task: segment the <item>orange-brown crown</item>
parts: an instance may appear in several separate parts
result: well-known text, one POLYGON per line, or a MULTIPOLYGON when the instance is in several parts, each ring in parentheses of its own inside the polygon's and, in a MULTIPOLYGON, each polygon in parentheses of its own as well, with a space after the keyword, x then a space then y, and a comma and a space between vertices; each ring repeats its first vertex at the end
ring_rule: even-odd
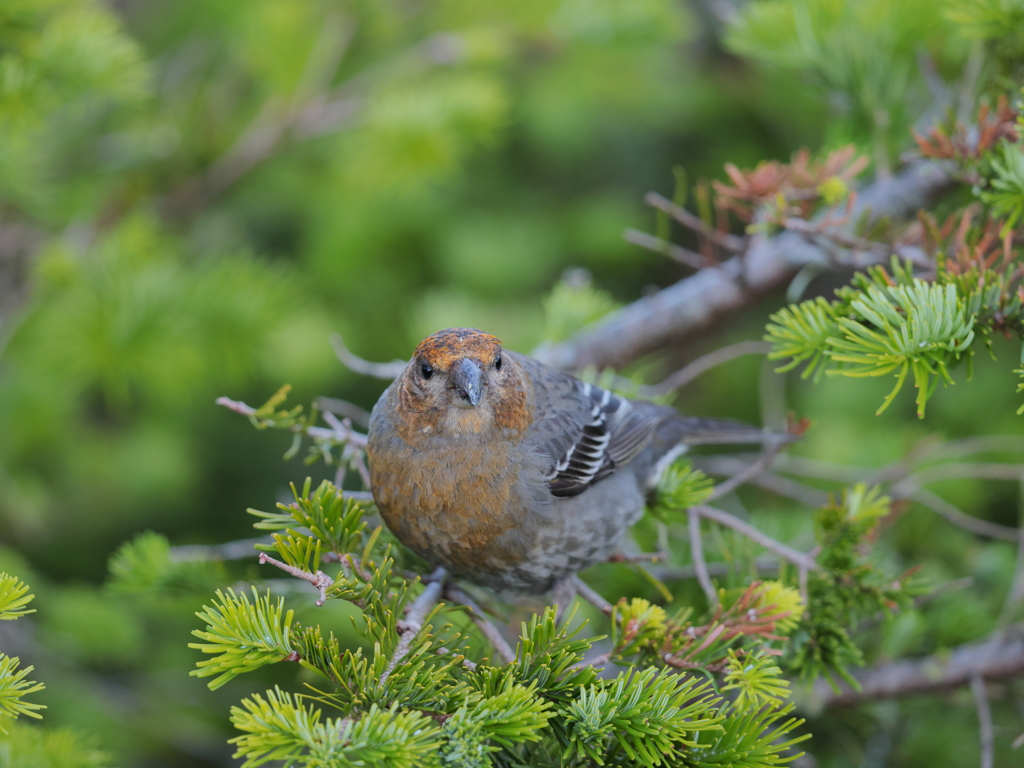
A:
POLYGON ((487 363, 500 351, 501 340, 494 336, 472 328, 451 328, 436 332, 422 341, 415 350, 414 357, 428 363, 439 370, 447 370, 451 364, 463 358, 470 357, 476 358, 487 363))

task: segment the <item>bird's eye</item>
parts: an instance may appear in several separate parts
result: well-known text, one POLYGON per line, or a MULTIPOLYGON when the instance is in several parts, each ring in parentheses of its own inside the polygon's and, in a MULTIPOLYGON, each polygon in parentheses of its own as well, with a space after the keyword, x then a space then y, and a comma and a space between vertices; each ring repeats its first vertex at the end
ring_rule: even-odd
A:
POLYGON ((434 369, 427 363, 423 363, 421 366, 421 370, 422 376, 426 379, 430 379, 434 371, 434 369))
POLYGON ((494 362, 495 369, 500 371, 503 363, 500 353, 496 358, 494 362))

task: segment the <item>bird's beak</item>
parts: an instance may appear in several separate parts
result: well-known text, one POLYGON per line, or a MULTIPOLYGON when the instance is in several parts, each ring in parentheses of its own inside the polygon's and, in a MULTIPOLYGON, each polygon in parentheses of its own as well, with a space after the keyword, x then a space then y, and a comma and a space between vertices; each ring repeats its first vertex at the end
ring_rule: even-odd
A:
POLYGON ((483 396, 484 378, 484 373, 480 365, 475 361, 468 358, 463 358, 455 365, 451 375, 453 385, 461 399, 472 406, 477 406, 481 401, 483 396))

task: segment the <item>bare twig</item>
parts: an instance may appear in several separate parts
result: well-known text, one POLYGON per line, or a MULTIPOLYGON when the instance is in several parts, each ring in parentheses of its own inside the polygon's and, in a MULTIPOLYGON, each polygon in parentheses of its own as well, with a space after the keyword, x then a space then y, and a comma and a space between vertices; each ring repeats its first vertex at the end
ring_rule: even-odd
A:
POLYGON ((268 536, 231 541, 216 545, 183 545, 172 547, 170 551, 170 557, 173 562, 186 562, 208 560, 234 560, 247 559, 255 554, 254 547, 258 544, 270 544, 273 540, 268 536))
POLYGON ((711 580, 708 570, 703 551, 700 516, 695 508, 690 508, 688 512, 689 535, 694 569, 699 583, 706 596, 709 606, 712 610, 718 606, 718 595, 711 580))
POLYGON ((352 371, 364 375, 390 381, 396 379, 405 369, 408 361, 394 360, 388 363, 378 363, 365 360, 350 352, 339 334, 333 334, 330 339, 332 345, 339 360, 352 371))
POLYGON ((971 677, 970 685, 976 706, 979 725, 980 757, 980 768, 993 768, 994 752, 994 739, 992 718, 984 679, 980 675, 976 674, 971 677))
POLYGON ((767 342, 750 340, 720 348, 691 362, 659 383, 654 385, 642 387, 640 392, 645 396, 656 396, 663 395, 681 388, 708 370, 736 358, 752 354, 765 354, 770 351, 771 345, 767 342))
POLYGON ((431 580, 425 585, 424 590, 406 609, 405 618, 396 622, 396 629, 399 634, 399 640, 393 654, 380 678, 380 684, 383 685, 402 659, 407 655, 416 636, 422 630, 425 619, 435 607, 443 591, 445 569, 438 567, 431 576, 431 580))
POLYGON ((595 606, 606 615, 611 615, 612 607, 603 597, 587 584, 577 575, 571 576, 573 589, 583 599, 595 606))
POLYGON ((722 232, 708 225, 699 217, 657 193, 651 192, 644 196, 644 202, 648 205, 666 213, 681 224, 699 234, 723 248, 734 253, 740 253, 745 250, 747 242, 745 238, 722 232))
MULTIPOLYGON (((351 460, 356 469, 359 474, 365 488, 371 488, 369 471, 363 457, 362 451, 354 451, 351 456, 351 460)), ((339 435, 346 434, 350 435, 357 434, 352 431, 350 423, 344 423, 338 420, 334 414, 328 411, 324 411, 321 415, 331 428, 339 435)), ((352 444, 351 437, 345 441, 352 444)), ((344 462, 344 456, 341 461, 344 462)))
POLYGON ((467 594, 455 584, 448 584, 445 590, 446 597, 466 608, 471 618, 481 632, 490 643, 496 654, 506 663, 510 663, 516 660, 516 654, 495 625, 490 621, 477 603, 467 594))
POLYGON ((709 501, 723 497, 744 483, 757 476, 770 465, 772 461, 785 444, 782 440, 778 440, 769 446, 758 459, 733 475, 728 479, 717 485, 707 499, 709 501))
MULTIPOLYGON (((762 471, 748 478, 748 482, 782 496, 792 498, 810 507, 819 507, 828 502, 828 493, 810 487, 789 478, 780 476, 767 470, 762 471)), ((716 455, 694 457, 693 466, 713 476, 734 476, 752 463, 736 456, 716 455)))
MULTIPOLYGON (((319 427, 306 427, 300 424, 295 424, 288 427, 288 431, 295 433, 304 433, 310 437, 316 439, 334 440, 341 443, 345 443, 359 449, 365 449, 367 442, 367 437, 343 425, 335 419, 338 426, 330 429, 319 427)), ((218 397, 215 403, 242 415, 252 418, 257 418, 257 409, 241 401, 236 401, 226 397, 218 397)), ((269 419, 262 419, 263 422, 269 426, 274 427, 274 422, 269 419)), ((325 419, 331 414, 324 412, 325 419)))
POLYGON ((1024 675, 1024 624, 1018 624, 1004 632, 997 632, 988 641, 965 645, 926 658, 901 660, 854 672, 861 687, 861 691, 854 691, 843 683, 838 694, 822 679, 813 688, 812 703, 822 706, 849 705, 963 686, 976 677, 995 680, 1024 675))
POLYGON ((1018 542, 1019 536, 1018 529, 982 520, 966 514, 949 502, 930 491, 923 488, 909 489, 898 486, 893 488, 892 495, 898 498, 908 498, 929 508, 953 524, 977 534, 1014 542, 1018 542))
MULTIPOLYGON (((547 363, 566 370, 580 370, 587 367, 620 367, 644 354, 658 350, 702 329, 719 318, 728 316, 761 294, 786 284, 798 270, 808 263, 830 263, 825 250, 792 231, 772 236, 760 233, 751 237, 741 257, 730 258, 719 267, 706 268, 651 296, 639 299, 580 331, 563 343, 543 345, 533 353, 547 363)), ((860 190, 849 220, 857 220, 869 208, 873 219, 885 216, 899 218, 911 213, 951 186, 952 182, 938 164, 919 160, 894 177, 877 181, 860 190)))
POLYGON ((668 553, 663 551, 651 553, 638 553, 634 554, 616 553, 612 555, 608 558, 607 562, 620 563, 655 563, 663 561, 667 558, 668 553))
POLYGON ((297 578, 307 581, 319 591, 320 597, 315 602, 316 607, 321 607, 327 600, 326 592, 333 585, 334 581, 331 577, 319 570, 314 574, 289 565, 272 557, 262 551, 259 555, 259 564, 271 564, 297 578))
POLYGON ((335 398, 323 396, 319 396, 314 399, 314 404, 319 410, 334 413, 335 415, 350 419, 355 423, 365 428, 369 427, 370 413, 356 404, 335 398))
POLYGON ((765 534, 758 529, 728 513, 706 505, 695 506, 691 511, 735 530, 765 548, 800 567, 809 570, 818 570, 819 566, 812 556, 806 553, 794 549, 765 534))
POLYGON ((678 262, 694 269, 699 269, 708 266, 708 262, 701 254, 641 231, 633 229, 628 229, 623 232, 623 237, 626 241, 657 253, 668 256, 678 262))
MULTIPOLYGON (((662 581, 671 580, 681 580, 695 578, 699 575, 696 565, 689 566, 662 566, 650 569, 650 574, 662 581)), ((726 576, 737 569, 737 564, 728 562, 718 561, 714 562, 706 562, 704 567, 709 576, 726 576)), ((753 564, 753 569, 759 573, 768 573, 779 570, 779 561, 774 558, 757 558, 753 564)))

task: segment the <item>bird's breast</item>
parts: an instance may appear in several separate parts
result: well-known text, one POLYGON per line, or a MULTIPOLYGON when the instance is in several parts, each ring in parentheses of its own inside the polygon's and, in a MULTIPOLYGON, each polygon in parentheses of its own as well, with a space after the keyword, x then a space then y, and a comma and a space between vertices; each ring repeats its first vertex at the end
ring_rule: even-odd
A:
POLYGON ((388 527, 401 541, 419 554, 456 572, 471 574, 482 567, 497 569, 517 564, 527 557, 531 544, 529 499, 523 497, 522 487, 532 467, 525 467, 514 442, 478 439, 475 435, 454 441, 449 438, 426 438, 413 447, 395 433, 385 438, 371 436, 368 451, 371 479, 375 500, 388 527))

